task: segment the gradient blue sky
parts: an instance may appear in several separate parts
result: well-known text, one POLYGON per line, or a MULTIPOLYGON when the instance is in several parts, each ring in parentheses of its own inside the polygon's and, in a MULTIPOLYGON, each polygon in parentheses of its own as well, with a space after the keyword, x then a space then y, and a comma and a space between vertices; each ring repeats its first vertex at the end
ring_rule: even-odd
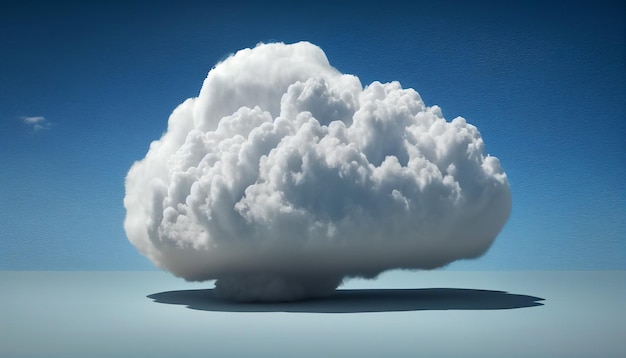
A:
POLYGON ((124 178, 131 164, 144 156, 150 143, 164 132, 169 114, 183 100, 197 95, 208 70, 231 52, 263 42, 308 40, 320 46, 336 69, 359 76, 363 84, 396 80, 417 90, 428 105, 439 105, 448 120, 460 115, 480 129, 488 152, 499 158, 510 179, 513 201, 512 216, 490 251, 481 259, 451 264, 450 269, 486 270, 585 269, 626 269, 626 111, 626 73, 625 28, 626 6, 622 1, 554 2, 478 2, 412 2, 396 1, 321 5, 317 2, 230 2, 220 5, 192 2, 94 1, 87 4, 76 1, 2 1, 0 9, 0 270, 128 270, 153 268, 126 239, 123 229, 124 178), (43 116, 39 131, 23 118, 43 116))

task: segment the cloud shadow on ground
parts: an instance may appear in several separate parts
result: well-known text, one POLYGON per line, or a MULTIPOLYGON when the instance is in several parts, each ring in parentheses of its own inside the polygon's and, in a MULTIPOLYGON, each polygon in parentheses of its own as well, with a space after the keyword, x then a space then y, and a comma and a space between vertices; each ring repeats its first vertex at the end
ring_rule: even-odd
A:
POLYGON ((158 303, 167 304, 183 305, 190 309, 217 312, 282 312, 305 313, 352 313, 418 311, 423 310, 494 310, 513 309, 542 306, 543 298, 500 291, 459 288, 422 288, 418 289, 349 289, 337 290, 334 295, 328 297, 294 302, 262 303, 244 303, 225 301, 215 298, 212 289, 168 291, 153 294, 146 296, 158 303))

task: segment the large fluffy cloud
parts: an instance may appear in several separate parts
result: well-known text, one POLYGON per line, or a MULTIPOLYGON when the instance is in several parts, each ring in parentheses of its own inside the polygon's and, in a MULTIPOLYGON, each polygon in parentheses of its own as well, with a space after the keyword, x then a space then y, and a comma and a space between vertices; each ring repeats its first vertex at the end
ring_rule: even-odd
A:
POLYGON ((509 217, 511 202, 507 178, 497 158, 486 154, 478 129, 459 117, 448 123, 437 106, 426 107, 416 90, 402 88, 399 83, 373 83, 364 87, 356 76, 341 73, 331 66, 322 50, 309 42, 291 44, 273 43, 239 51, 214 67, 208 75, 197 98, 188 99, 172 112, 165 135, 152 143, 146 157, 133 165, 126 178, 125 229, 130 241, 157 265, 187 280, 216 280, 216 294, 238 300, 285 300, 324 295, 333 291, 345 277, 373 277, 388 269, 432 269, 459 259, 478 257, 487 250, 509 217))

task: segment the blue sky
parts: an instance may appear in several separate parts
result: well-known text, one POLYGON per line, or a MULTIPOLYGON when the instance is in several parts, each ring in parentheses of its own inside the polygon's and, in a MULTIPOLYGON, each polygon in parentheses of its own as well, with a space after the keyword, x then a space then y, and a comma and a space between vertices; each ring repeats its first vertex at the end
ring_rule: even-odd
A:
POLYGON ((187 1, 145 3, 138 1, 52 2, 10 1, 0 4, 0 199, 0 270, 128 270, 153 268, 150 262, 138 254, 124 235, 124 178, 131 164, 144 156, 151 141, 161 136, 171 111, 186 98, 196 96, 209 69, 229 54, 259 42, 308 40, 320 46, 336 69, 359 76, 363 84, 396 80, 418 91, 427 105, 439 105, 448 121, 461 115, 481 130, 488 152, 499 158, 509 178, 513 200, 512 216, 490 251, 478 260, 453 263, 450 268, 475 270, 600 269, 626 269, 626 194, 623 181, 626 176, 626 95, 625 6, 622 2, 509 3, 487 2, 471 5, 464 2, 382 2, 324 5, 315 2, 212 5, 187 1))

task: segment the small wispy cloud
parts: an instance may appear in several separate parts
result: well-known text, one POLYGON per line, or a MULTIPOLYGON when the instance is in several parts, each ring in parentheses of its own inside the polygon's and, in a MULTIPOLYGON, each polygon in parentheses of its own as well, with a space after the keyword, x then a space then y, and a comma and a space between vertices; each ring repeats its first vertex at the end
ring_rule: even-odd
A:
POLYGON ((51 128, 51 124, 45 117, 41 116, 24 116, 26 117, 21 117, 22 121, 33 129, 33 131, 37 131, 49 129, 51 128))

